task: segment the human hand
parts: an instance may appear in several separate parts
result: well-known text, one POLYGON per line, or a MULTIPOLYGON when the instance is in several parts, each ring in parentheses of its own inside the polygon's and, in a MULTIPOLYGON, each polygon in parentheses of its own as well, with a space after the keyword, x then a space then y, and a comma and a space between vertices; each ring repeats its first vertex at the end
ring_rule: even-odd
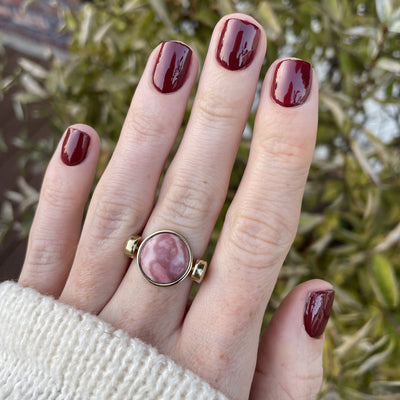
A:
POLYGON ((296 233, 302 197, 314 148, 317 126, 318 90, 316 77, 309 63, 292 59, 278 60, 269 69, 261 92, 248 164, 239 188, 230 207, 207 274, 193 302, 188 306, 190 278, 170 287, 153 286, 143 278, 137 264, 124 255, 124 243, 133 232, 145 238, 157 231, 166 229, 178 232, 187 239, 195 258, 202 257, 224 201, 235 156, 252 104, 266 48, 266 38, 261 26, 250 17, 240 14, 223 17, 214 30, 189 122, 178 151, 165 177, 155 207, 154 202, 160 176, 182 121, 189 95, 198 71, 198 57, 182 43, 168 42, 157 47, 151 55, 130 107, 114 154, 93 195, 82 231, 81 220, 94 175, 99 151, 99 137, 91 127, 80 124, 71 126, 64 135, 48 167, 30 236, 26 259, 20 278, 21 283, 99 317, 152 345, 232 399, 314 399, 318 392, 322 377, 322 335, 333 299, 332 286, 317 279, 295 287, 278 309, 261 340, 259 336, 264 313, 282 265, 296 233))

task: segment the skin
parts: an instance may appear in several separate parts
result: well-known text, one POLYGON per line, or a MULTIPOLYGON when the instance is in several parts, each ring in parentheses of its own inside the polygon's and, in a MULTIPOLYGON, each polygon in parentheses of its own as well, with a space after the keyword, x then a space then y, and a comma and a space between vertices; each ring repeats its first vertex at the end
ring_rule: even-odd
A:
POLYGON ((165 177, 157 203, 153 208, 159 178, 182 121, 188 98, 198 72, 198 59, 194 53, 185 83, 178 91, 164 95, 153 87, 152 74, 160 47, 154 50, 133 98, 113 156, 93 195, 82 231, 81 224, 84 208, 94 177, 99 150, 99 137, 91 127, 80 124, 73 125, 92 136, 86 159, 79 166, 66 166, 60 159, 62 139, 48 167, 44 180, 39 204, 31 231, 26 259, 19 282, 85 311, 90 312, 152 345, 198 375, 232 399, 270 400, 275 399, 315 399, 321 383, 323 338, 310 338, 304 328, 303 317, 305 304, 310 291, 331 289, 330 283, 319 280, 308 281, 296 287, 278 309, 261 340, 259 336, 263 316, 282 265, 296 234, 302 198, 315 144, 318 109, 318 88, 315 73, 310 94, 306 102, 298 107, 285 108, 274 102, 270 94, 275 62, 268 71, 262 89, 248 164, 240 186, 231 205, 206 277, 191 307, 187 307, 191 282, 187 279, 174 287, 163 288, 152 286, 141 276, 135 260, 131 262, 123 253, 123 245, 131 233, 142 233, 143 237, 162 229, 175 230, 186 237, 196 258, 200 258, 205 250, 216 220, 224 201, 235 156, 254 97, 260 70, 266 52, 266 37, 260 25, 248 15, 236 14, 225 17, 216 25, 202 72, 191 116, 181 145, 165 177), (254 60, 248 67, 237 71, 226 70, 217 61, 215 56, 219 36, 226 18, 242 18, 260 27, 261 36, 254 60))

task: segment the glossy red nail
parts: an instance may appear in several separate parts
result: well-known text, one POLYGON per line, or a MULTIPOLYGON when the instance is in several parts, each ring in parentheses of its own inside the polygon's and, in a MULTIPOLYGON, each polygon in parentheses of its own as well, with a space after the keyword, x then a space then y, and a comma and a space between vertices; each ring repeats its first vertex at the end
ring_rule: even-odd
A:
POLYGON ((188 70, 189 69, 192 51, 189 47, 182 43, 173 41, 163 42, 155 66, 153 74, 153 82, 155 87, 162 93, 171 93, 181 88, 185 81, 188 70))
POLYGON ((304 316, 304 322, 305 328, 307 332, 312 338, 316 338, 320 337, 323 333, 329 318, 331 309, 333 304, 335 292, 331 289, 332 290, 320 291, 316 291, 311 293, 308 298, 306 305, 304 316))
POLYGON ((311 90, 312 74, 312 66, 307 62, 302 60, 292 59, 286 59, 280 62, 279 62, 275 70, 271 91, 272 97, 275 102, 285 107, 291 107, 303 104, 307 99, 311 90))
POLYGON ((238 70, 244 68, 250 64, 254 58, 260 37, 260 32, 259 28, 250 22, 238 19, 228 19, 225 23, 224 27, 222 31, 217 50, 217 60, 222 66, 230 70, 238 70))
POLYGON ((78 129, 70 127, 68 128, 63 142, 61 154, 61 158, 64 163, 69 166, 77 165, 81 163, 86 157, 88 149, 90 142, 90 136, 86 133, 78 129))

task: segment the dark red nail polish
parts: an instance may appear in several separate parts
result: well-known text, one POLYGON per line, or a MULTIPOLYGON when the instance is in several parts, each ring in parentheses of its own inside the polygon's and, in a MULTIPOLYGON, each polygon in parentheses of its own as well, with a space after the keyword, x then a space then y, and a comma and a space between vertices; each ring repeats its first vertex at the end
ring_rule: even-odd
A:
POLYGON ((61 158, 64 163, 69 166, 77 165, 81 163, 85 158, 87 154, 88 149, 90 142, 90 136, 76 128, 68 128, 66 134, 65 138, 63 142, 61 154, 61 158))
POLYGON ((249 22, 238 19, 228 19, 225 23, 224 27, 222 31, 217 50, 217 60, 222 66, 230 70, 238 70, 244 68, 250 64, 254 58, 259 40, 260 36, 260 31, 258 27, 249 22))
POLYGON ((163 42, 155 66, 153 74, 153 82, 158 91, 165 93, 171 93, 181 88, 185 81, 188 70, 189 69, 192 51, 189 47, 182 43, 173 41, 163 42))
POLYGON ((291 107, 303 104, 307 99, 311 90, 312 74, 312 68, 310 64, 302 60, 294 59, 286 59, 280 62, 279 62, 275 70, 271 91, 272 97, 275 102, 285 107, 291 107))
POLYGON ((316 338, 320 337, 323 333, 326 325, 328 321, 333 303, 335 294, 334 290, 327 290, 325 291, 315 291, 310 294, 306 304, 304 316, 304 322, 305 328, 307 332, 311 337, 316 338))

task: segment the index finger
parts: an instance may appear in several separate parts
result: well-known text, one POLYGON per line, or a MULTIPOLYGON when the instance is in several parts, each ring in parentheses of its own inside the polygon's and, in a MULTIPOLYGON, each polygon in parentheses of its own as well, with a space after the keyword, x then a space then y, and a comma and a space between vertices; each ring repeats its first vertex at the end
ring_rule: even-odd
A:
POLYGON ((254 370, 260 330, 264 312, 276 282, 281 267, 296 234, 302 198, 315 144, 318 112, 318 90, 317 79, 309 63, 295 59, 286 59, 275 62, 268 71, 260 98, 248 164, 237 193, 230 207, 206 278, 194 301, 185 321, 182 334, 183 349, 189 351, 196 362, 206 365, 203 378, 233 398, 245 398, 248 394, 254 370), (215 382, 215 370, 225 371, 221 382, 215 382), (192 342, 199 343, 196 349, 189 347, 192 342))

